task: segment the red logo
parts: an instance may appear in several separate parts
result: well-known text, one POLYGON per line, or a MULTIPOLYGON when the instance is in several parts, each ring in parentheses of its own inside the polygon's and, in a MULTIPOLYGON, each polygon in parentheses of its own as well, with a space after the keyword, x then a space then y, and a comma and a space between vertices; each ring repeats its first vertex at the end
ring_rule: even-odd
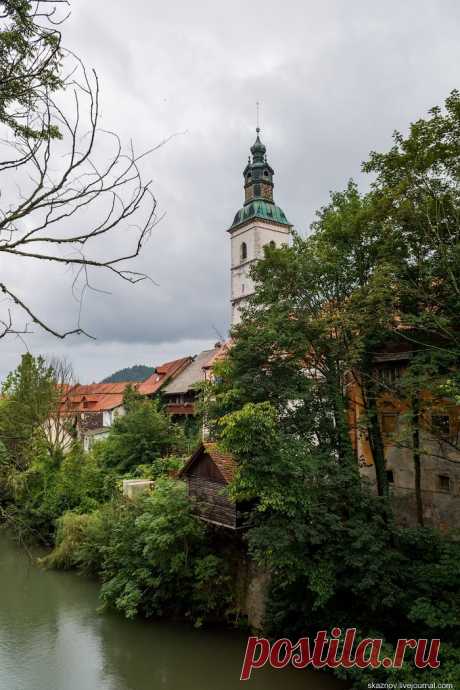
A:
POLYGON ((346 629, 342 640, 342 630, 335 626, 328 637, 327 631, 319 631, 311 644, 310 638, 300 638, 294 645, 288 638, 282 638, 270 644, 269 640, 252 636, 248 639, 240 680, 249 680, 252 670, 263 668, 268 662, 273 668, 280 669, 290 664, 295 668, 302 669, 310 666, 315 669, 340 667, 347 668, 355 667, 363 669, 368 668, 402 668, 407 648, 415 649, 414 660, 415 666, 420 669, 427 668, 436 669, 440 664, 438 659, 440 639, 431 639, 428 652, 428 639, 402 639, 398 640, 393 658, 387 657, 381 658, 382 639, 366 638, 359 641, 355 649, 356 628, 346 629))

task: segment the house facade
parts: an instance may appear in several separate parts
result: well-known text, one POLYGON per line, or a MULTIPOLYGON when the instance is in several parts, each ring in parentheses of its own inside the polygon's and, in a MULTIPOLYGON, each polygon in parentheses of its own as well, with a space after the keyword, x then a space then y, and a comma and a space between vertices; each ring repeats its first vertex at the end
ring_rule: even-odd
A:
MULTIPOLYGON (((423 391, 419 395, 420 419, 418 439, 420 458, 420 477, 423 524, 443 529, 460 525, 460 408, 450 399, 434 399, 430 393, 423 391)), ((407 346, 374 355, 374 377, 386 384, 377 404, 379 421, 384 449, 386 471, 390 495, 396 518, 401 525, 414 527, 417 523, 416 478, 416 466, 414 460, 414 440, 411 419, 411 406, 398 395, 398 384, 413 354, 407 346)), ((350 435, 359 465, 361 475, 376 487, 375 467, 373 450, 366 428, 366 408, 363 396, 363 390, 358 377, 354 377, 348 386, 350 435)))
POLYGON ((162 390, 162 398, 166 404, 166 409, 171 416, 177 421, 186 417, 194 417, 197 413, 197 403, 200 386, 205 382, 210 363, 220 351, 222 347, 220 343, 216 343, 214 348, 203 351, 192 358, 187 365, 179 373, 166 384, 162 390))

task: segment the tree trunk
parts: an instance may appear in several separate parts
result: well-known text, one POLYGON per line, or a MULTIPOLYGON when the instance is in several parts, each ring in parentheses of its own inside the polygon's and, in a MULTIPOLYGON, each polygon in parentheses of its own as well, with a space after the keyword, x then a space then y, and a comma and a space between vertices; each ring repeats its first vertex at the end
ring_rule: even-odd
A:
POLYGON ((389 495, 389 487, 386 469, 386 464, 384 452, 384 445, 382 439, 381 431, 379 423, 377 406, 375 397, 372 395, 367 399, 368 427, 369 440, 372 452, 375 467, 378 495, 388 497, 389 495))
POLYGON ((361 378, 362 382, 363 401, 367 418, 367 431, 375 468, 378 496, 389 497, 389 487, 386 469, 386 463, 384 451, 384 446, 379 421, 377 403, 377 387, 372 377, 371 366, 362 369, 362 374, 361 378))
POLYGON ((412 436, 413 458, 415 473, 415 488, 417 521, 420 526, 424 527, 423 502, 421 486, 420 435, 420 430, 419 426, 420 420, 420 408, 418 394, 412 398, 412 436))

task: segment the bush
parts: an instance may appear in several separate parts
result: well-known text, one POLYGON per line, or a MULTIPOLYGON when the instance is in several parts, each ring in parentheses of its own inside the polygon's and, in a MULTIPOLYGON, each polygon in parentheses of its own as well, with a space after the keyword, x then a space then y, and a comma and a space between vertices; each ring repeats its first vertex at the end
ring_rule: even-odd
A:
POLYGON ((182 453, 185 449, 185 438, 182 429, 177 425, 172 423, 170 417, 162 410, 158 401, 142 400, 135 400, 129 405, 127 414, 116 419, 106 440, 102 441, 95 446, 95 452, 103 465, 112 470, 122 473, 132 472, 139 465, 152 465, 154 474, 160 474, 163 466, 165 456, 174 453, 182 453))
POLYGON ((34 536, 47 543, 52 543, 57 520, 67 511, 86 513, 94 510, 113 495, 115 484, 115 477, 103 469, 95 456, 84 452, 79 444, 75 444, 69 453, 61 459, 50 456, 43 440, 39 435, 29 449, 31 458, 25 471, 10 470, 8 481, 10 489, 11 510, 16 513, 16 520, 11 520, 11 525, 21 525, 22 536, 34 536))
POLYGON ((98 574, 102 581, 101 598, 104 606, 116 608, 129 618, 139 614, 146 616, 188 617, 198 625, 204 620, 227 620, 234 611, 233 579, 229 559, 216 555, 212 549, 212 542, 203 523, 192 515, 184 484, 175 480, 161 479, 156 482, 154 491, 135 500, 117 499, 89 515, 81 516, 66 514, 59 523, 56 548, 43 564, 52 567, 75 567, 98 574))

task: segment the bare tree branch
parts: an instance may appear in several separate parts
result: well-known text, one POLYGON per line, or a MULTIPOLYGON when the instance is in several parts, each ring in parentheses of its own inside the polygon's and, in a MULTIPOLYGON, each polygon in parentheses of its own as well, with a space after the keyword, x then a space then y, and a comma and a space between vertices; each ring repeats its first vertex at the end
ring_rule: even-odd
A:
MULTIPOLYGON (((85 282, 81 295, 91 288, 90 271, 104 270, 132 284, 145 280, 147 276, 128 267, 127 263, 139 255, 152 230, 159 221, 156 212, 157 205, 149 181, 143 179, 140 164, 143 159, 169 140, 165 140, 150 150, 136 154, 132 142, 125 150, 117 134, 100 128, 100 93, 98 77, 94 70, 89 71, 78 57, 62 48, 60 31, 55 28, 69 16, 58 17, 58 5, 69 6, 66 0, 39 0, 29 4, 28 22, 32 32, 22 51, 2 51, 1 32, 9 30, 16 17, 14 3, 0 0, 3 11, 0 17, 0 123, 6 131, 0 138, 0 253, 4 260, 44 262, 73 267, 85 282), (132 237, 132 248, 102 259, 115 235, 123 232, 123 239, 132 237), (63 63, 68 75, 63 76, 63 63)), ((62 330, 34 311, 26 294, 19 294, 17 287, 8 286, 3 278, 0 289, 9 301, 7 314, 0 318, 0 338, 25 330, 16 328, 13 322, 20 314, 54 336, 64 338, 72 334, 88 334, 81 326, 68 330, 62 330)))

